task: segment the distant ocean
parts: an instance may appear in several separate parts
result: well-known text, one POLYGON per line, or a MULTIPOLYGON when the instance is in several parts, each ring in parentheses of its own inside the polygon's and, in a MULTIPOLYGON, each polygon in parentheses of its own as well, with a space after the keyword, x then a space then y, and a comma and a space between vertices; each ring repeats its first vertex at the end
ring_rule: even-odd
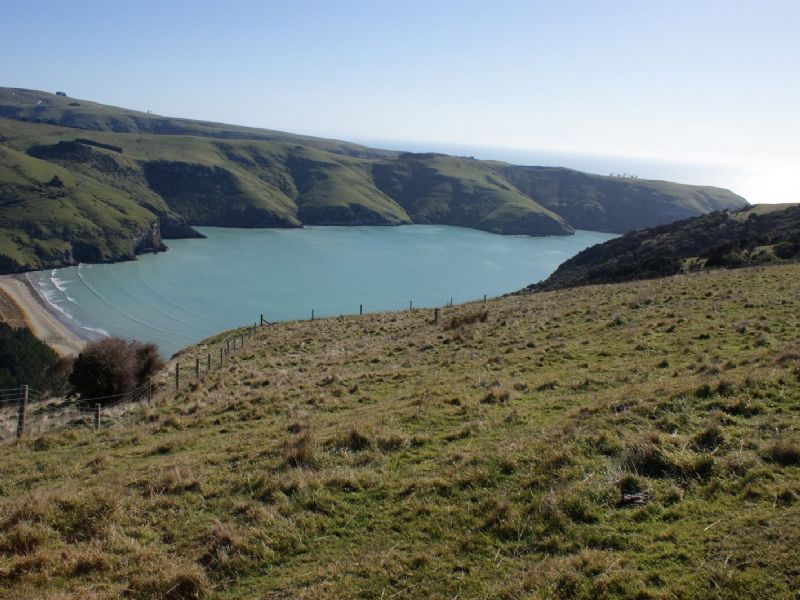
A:
POLYGON ((709 185, 729 189, 752 203, 800 202, 800 189, 795 185, 793 169, 775 166, 762 167, 756 166, 744 168, 731 165, 687 162, 635 158, 624 156, 602 155, 513 149, 484 146, 455 145, 389 140, 356 140, 360 143, 374 147, 413 152, 436 152, 487 160, 498 160, 520 165, 564 167, 600 175, 619 174, 635 175, 643 179, 664 180, 696 185, 709 185))

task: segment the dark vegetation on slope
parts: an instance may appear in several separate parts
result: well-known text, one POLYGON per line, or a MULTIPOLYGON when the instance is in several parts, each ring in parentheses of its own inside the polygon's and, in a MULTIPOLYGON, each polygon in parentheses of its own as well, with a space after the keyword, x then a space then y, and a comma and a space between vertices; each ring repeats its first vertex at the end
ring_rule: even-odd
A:
POLYGON ((631 232, 619 238, 588 248, 565 262, 545 281, 529 287, 538 290, 553 290, 589 284, 618 282, 667 276, 686 271, 714 268, 734 268, 800 258, 800 206, 776 206, 762 205, 736 212, 718 212, 658 227, 631 232))
POLYGON ((298 227, 304 224, 333 225, 392 225, 422 223, 457 225, 503 234, 569 235, 577 228, 619 232, 720 209, 743 207, 745 200, 726 190, 661 182, 603 177, 562 169, 527 167, 435 154, 397 153, 336 141, 271 131, 163 117, 30 90, 0 88, 0 272, 14 272, 86 262, 130 259, 137 253, 164 249, 161 238, 197 236, 192 225, 251 227, 298 227))
POLYGON ((162 368, 162 362, 158 349, 154 344, 113 338, 100 339, 87 345, 75 360, 68 379, 72 388, 71 392, 79 394, 84 398, 102 398, 95 401, 103 404, 112 403, 122 395, 127 394, 143 384, 162 368))
POLYGON ((24 384, 43 391, 60 391, 63 387, 70 367, 69 360, 63 360, 46 344, 38 339, 25 327, 15 328, 0 322, 0 389, 18 388, 24 384))

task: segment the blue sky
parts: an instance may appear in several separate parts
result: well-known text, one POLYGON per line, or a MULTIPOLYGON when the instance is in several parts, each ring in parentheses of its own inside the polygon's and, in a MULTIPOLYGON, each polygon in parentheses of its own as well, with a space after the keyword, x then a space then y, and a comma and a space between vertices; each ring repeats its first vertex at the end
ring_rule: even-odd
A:
POLYGON ((169 115, 223 121, 347 139, 497 147, 630 156, 733 165, 762 173, 757 201, 800 201, 800 194, 789 185, 800 162, 800 1, 724 1, 452 1, 208 1, 68 2, 0 0, 0 31, 8 57, 0 64, 0 85, 67 91, 72 96, 169 115))

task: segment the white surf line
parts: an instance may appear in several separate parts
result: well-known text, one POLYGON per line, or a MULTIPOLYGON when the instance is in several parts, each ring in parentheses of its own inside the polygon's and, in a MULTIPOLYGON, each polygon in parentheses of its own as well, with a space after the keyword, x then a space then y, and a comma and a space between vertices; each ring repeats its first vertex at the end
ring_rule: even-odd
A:
POLYGON ((77 270, 78 277, 81 281, 91 293, 116 312, 127 318, 131 321, 143 326, 147 329, 170 334, 189 341, 190 342, 195 342, 195 338, 182 333, 151 325, 129 314, 125 311, 118 308, 90 285, 85 279, 79 270, 77 270))
MULTIPOLYGON (((151 310, 165 317, 170 321, 176 322, 198 331, 206 335, 206 336, 213 335, 215 331, 205 329, 166 312, 135 295, 128 287, 121 283, 118 283, 118 288, 138 303, 146 306, 151 310)), ((111 271, 111 278, 118 281, 117 276, 111 271)), ((141 281, 141 277, 138 277, 139 281, 141 281)))

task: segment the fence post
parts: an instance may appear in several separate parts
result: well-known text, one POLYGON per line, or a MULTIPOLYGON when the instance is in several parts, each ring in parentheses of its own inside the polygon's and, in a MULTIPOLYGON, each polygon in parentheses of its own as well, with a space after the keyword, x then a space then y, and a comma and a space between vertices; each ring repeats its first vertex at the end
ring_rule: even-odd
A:
POLYGON ((363 304, 360 304, 359 309, 359 315, 363 315, 363 304))
POLYGON ((175 375, 175 387, 177 391, 180 387, 180 364, 178 363, 176 364, 175 375))
POLYGON ((21 390, 22 394, 18 401, 18 418, 16 435, 17 439, 21 438, 24 434, 25 423, 27 406, 29 397, 29 385, 22 385, 21 390))
POLYGON ((484 294, 483 299, 483 304, 486 304, 487 296, 488 295, 484 294))
POLYGON ((222 346, 220 346, 220 365, 221 367, 224 361, 223 358, 223 355, 224 351, 222 346))
POLYGON ((148 378, 148 405, 152 405, 152 378, 148 378))
POLYGON ((199 379, 200 371, 200 359, 196 357, 195 368, 195 379, 197 380, 199 379))
POLYGON ((264 322, 264 317, 262 313, 260 316, 260 326, 263 326, 264 322))
POLYGON ((438 307, 434 309, 434 318, 433 322, 434 324, 438 322, 439 318, 439 309, 438 307))
POLYGON ((211 353, 208 353, 207 356, 207 371, 209 371, 210 373, 211 367, 211 353))
POLYGON ((241 341, 240 348, 243 348, 244 346, 244 335, 242 332, 241 337, 241 341))
POLYGON ((98 403, 95 404, 94 417, 94 426, 95 430, 99 430, 100 426, 100 419, 101 405, 98 403))
POLYGON ((226 338, 226 343, 225 354, 228 355, 230 354, 230 339, 228 338, 226 338))
POLYGON ((315 320, 314 319, 314 309, 312 309, 311 312, 311 321, 315 320))
POLYGON ((453 298, 451 297, 449 306, 452 307, 453 305, 453 298))
POLYGON ((409 303, 409 310, 412 310, 413 306, 413 301, 410 300, 409 303))

